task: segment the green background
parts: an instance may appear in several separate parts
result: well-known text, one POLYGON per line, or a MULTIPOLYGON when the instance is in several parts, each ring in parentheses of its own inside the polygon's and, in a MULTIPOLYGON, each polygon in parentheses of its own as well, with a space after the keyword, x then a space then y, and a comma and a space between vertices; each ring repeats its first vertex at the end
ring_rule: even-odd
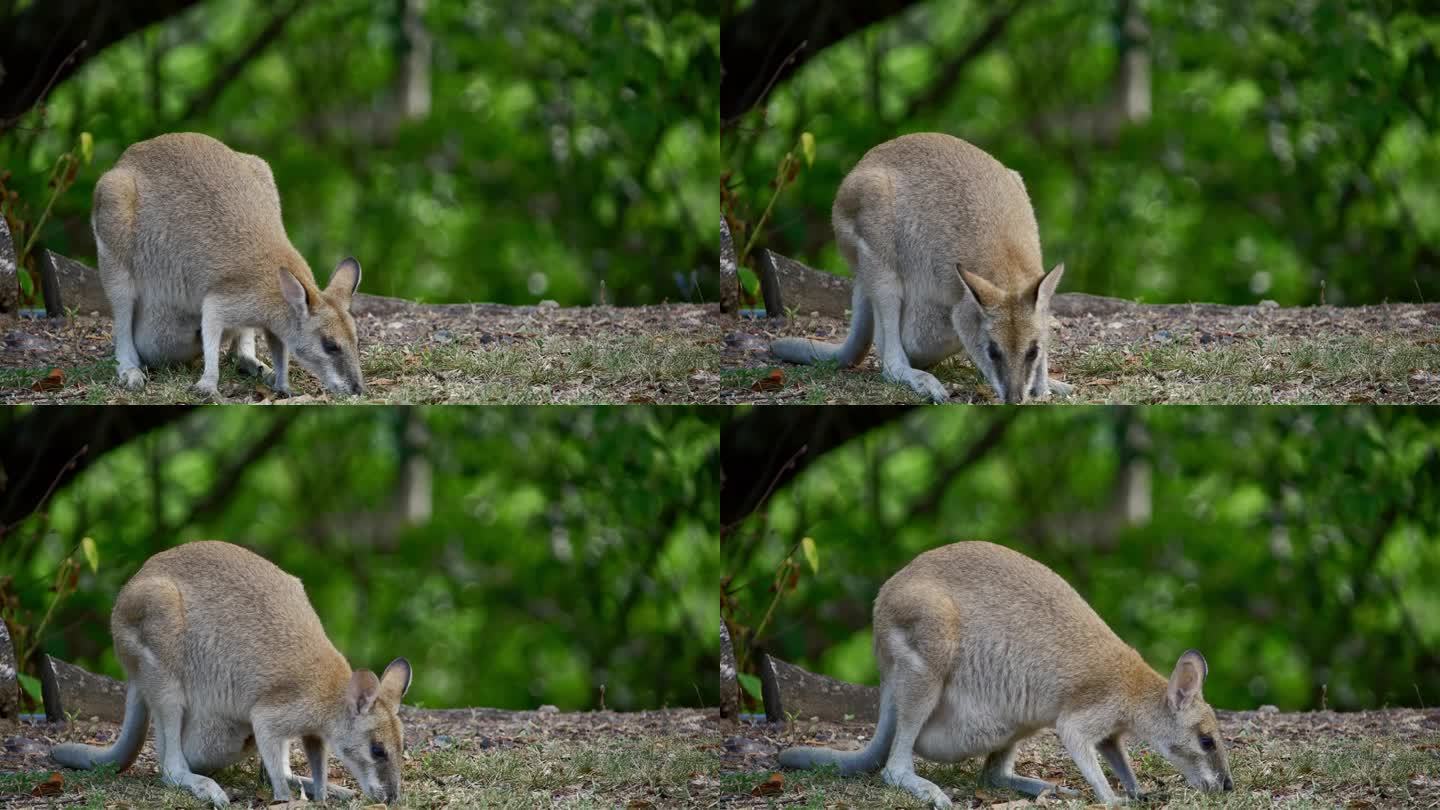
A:
POLYGON ((82 570, 78 592, 62 603, 43 639, 50 654, 123 678, 111 648, 108 617, 116 592, 150 554, 186 539, 222 539, 245 545, 301 579, 331 639, 356 668, 380 669, 397 654, 410 658, 416 675, 406 703, 428 707, 479 706, 525 709, 551 703, 566 711, 601 706, 632 709, 717 703, 714 590, 718 566, 714 412, 683 408, 489 408, 206 409, 104 455, 54 496, 48 517, 33 515, 0 542, 0 570, 13 577, 0 592, 9 619, 34 624, 48 607, 55 568, 87 536, 99 546, 99 571, 82 570), (405 464, 422 459, 432 481, 431 511, 406 520, 400 506, 405 464), (291 420, 279 436, 271 434, 279 420, 291 420))
POLYGON ((829 213, 840 180, 871 146, 912 131, 942 131, 971 141, 1023 175, 1036 211, 1047 267, 1064 261, 1067 271, 1061 289, 1157 302, 1350 304, 1440 300, 1440 132, 1435 87, 1440 86, 1440 21, 1415 2, 1295 4, 1286 0, 1227 0, 1199 3, 1138 2, 1150 31, 1153 115, 1105 141, 1082 137, 1068 124, 1046 129, 1039 122, 1067 120, 1111 95, 1119 51, 1118 0, 990 3, 973 0, 932 0, 856 33, 823 51, 773 88, 763 111, 751 111, 722 132, 722 157, 744 206, 738 218, 753 223, 764 209, 780 159, 809 130, 817 141, 816 160, 780 198, 760 244, 834 273, 850 273, 834 245, 829 213), (975 41, 989 19, 1006 8, 1018 8, 1001 37, 955 75, 943 66, 975 41))
POLYGON ((192 106, 263 30, 281 5, 249 0, 211 0, 111 46, 52 92, 43 119, 33 112, 0 139, 0 163, 36 216, 44 208, 49 167, 86 130, 95 136, 95 159, 60 202, 41 239, 48 249, 94 263, 88 215, 94 183, 131 143, 168 131, 201 131, 269 161, 276 179, 289 235, 323 284, 340 257, 356 255, 365 269, 361 291, 427 301, 590 304, 604 301, 615 305, 715 299, 718 150, 718 21, 691 0, 601 0, 429 2, 422 18, 433 41, 430 113, 386 131, 371 114, 387 108, 407 49, 400 0, 332 0, 304 3, 273 41, 221 88, 212 105, 192 112, 192 106))
POLYGON ((1205 695, 1218 708, 1247 709, 1270 703, 1286 710, 1435 706, 1440 695, 1440 411, 1349 406, 1344 408, 1113 408, 917 410, 821 456, 722 543, 722 568, 730 580, 732 626, 755 628, 771 601, 773 576, 786 552, 808 535, 818 544, 819 572, 812 572, 799 553, 800 575, 757 644, 781 658, 841 679, 876 684, 870 632, 872 602, 883 581, 924 550, 959 540, 988 540, 1008 545, 1043 562, 1069 581, 1119 635, 1165 675, 1186 648, 1200 648, 1210 663, 1205 695), (1149 517, 1125 522, 1113 508, 1126 458, 1149 467, 1152 484, 1149 517), (973 465, 952 469, 998 421, 1008 422, 998 444, 973 465))

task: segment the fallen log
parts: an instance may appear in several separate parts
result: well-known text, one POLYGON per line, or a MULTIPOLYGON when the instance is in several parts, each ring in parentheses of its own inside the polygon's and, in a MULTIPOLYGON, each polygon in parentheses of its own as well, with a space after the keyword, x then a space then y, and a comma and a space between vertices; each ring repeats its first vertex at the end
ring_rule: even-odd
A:
POLYGON ((767 719, 772 722, 783 722, 790 718, 805 719, 815 718, 835 722, 855 721, 878 722, 880 690, 876 687, 857 685, 810 672, 767 654, 762 654, 760 660, 760 675, 767 719))
POLYGON ((39 664, 41 685, 47 719, 51 722, 63 722, 70 716, 86 719, 97 718, 103 721, 121 723, 124 717, 126 685, 107 676, 91 673, 82 668, 47 655, 42 655, 39 664))

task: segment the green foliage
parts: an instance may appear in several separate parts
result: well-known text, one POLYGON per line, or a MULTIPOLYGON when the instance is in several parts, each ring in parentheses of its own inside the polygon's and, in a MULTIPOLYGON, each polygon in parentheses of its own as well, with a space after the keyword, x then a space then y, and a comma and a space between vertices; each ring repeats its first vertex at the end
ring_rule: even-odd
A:
POLYGON ((302 4, 274 41, 227 80, 229 65, 254 42, 281 5, 252 0, 212 0, 110 47, 53 92, 45 111, 0 140, 0 164, 11 168, 24 197, 36 196, 45 168, 82 127, 94 133, 95 164, 81 173, 77 191, 62 199, 44 236, 45 246, 78 258, 94 256, 88 223, 92 185, 129 144, 168 131, 202 131, 270 161, 279 188, 289 236, 322 280, 343 255, 358 255, 365 267, 364 291, 427 301, 485 301, 636 304, 673 300, 715 300, 716 245, 714 184, 718 166, 718 22, 685 0, 429 2, 422 19, 432 42, 429 114, 411 119, 400 116, 399 83, 410 48, 404 32, 403 2, 342 0, 302 4))
POLYGON ((72 565, 79 589, 61 604, 42 641, 45 652, 121 677, 109 637, 108 615, 117 591, 149 555, 182 541, 213 538, 244 544, 301 579, 331 638, 355 667, 379 668, 396 655, 407 655, 417 672, 409 701, 424 706, 599 707, 626 709, 717 703, 714 584, 718 576, 718 484, 710 458, 719 442, 712 412, 681 408, 354 408, 303 410, 209 409, 110 452, 57 492, 47 513, 25 521, 0 544, 0 570, 12 572, 19 605, 33 615, 46 607, 55 569, 87 537, 94 538, 99 570, 72 565))
POLYGON ((817 164, 776 207, 766 246, 836 273, 849 273, 832 240, 829 209, 841 179, 870 147, 907 132, 942 131, 970 140, 1022 174, 1035 207, 1048 264, 1066 263, 1065 290, 1165 302, 1204 301, 1239 304, 1270 298, 1286 305, 1440 299, 1440 196, 1432 179, 1440 169, 1440 131, 1433 88, 1440 79, 1440 25, 1415 2, 1294 4, 1275 0, 1189 4, 1137 1, 1149 30, 1152 115, 1103 137, 1086 136, 1081 114, 1113 97, 1120 54, 1119 2, 1068 1, 998 5, 969 0, 931 0, 829 47, 772 90, 767 105, 721 135, 723 157, 739 188, 763 184, 802 129, 818 137, 817 164), (1000 38, 957 71, 950 65, 1006 5, 1019 7, 1000 38))
POLYGON ((954 541, 981 539, 1007 544, 1047 564, 1074 585, 1117 633, 1163 671, 1190 646, 1203 650, 1211 665, 1206 694, 1219 707, 1241 709, 1271 703, 1287 709, 1436 705, 1440 698, 1440 429, 1435 411, 1351 406, 1343 408, 1054 408, 1011 411, 952 409, 917 411, 900 423, 873 432, 817 459, 726 542, 727 615, 742 626, 765 614, 776 599, 768 586, 800 538, 813 536, 826 561, 823 569, 798 581, 756 642, 775 654, 837 677, 873 683, 876 676, 870 645, 870 606, 883 581, 923 550, 954 541), (952 469, 997 421, 1009 421, 1001 440, 974 464, 952 469))

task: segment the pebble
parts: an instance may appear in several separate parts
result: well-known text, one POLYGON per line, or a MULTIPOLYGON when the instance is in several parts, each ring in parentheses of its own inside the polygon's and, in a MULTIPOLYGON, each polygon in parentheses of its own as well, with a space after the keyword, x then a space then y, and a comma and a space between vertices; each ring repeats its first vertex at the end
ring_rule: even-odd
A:
POLYGON ((559 711, 558 706, 547 704, 541 706, 536 710, 540 713, 558 713, 559 711))

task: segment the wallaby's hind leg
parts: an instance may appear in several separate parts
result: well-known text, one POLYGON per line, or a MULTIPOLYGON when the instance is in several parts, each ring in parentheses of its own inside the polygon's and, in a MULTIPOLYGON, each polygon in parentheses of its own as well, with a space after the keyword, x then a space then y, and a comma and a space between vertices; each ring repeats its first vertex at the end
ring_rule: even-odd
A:
POLYGON ((182 663, 184 626, 183 605, 179 591, 170 580, 148 579, 128 583, 117 602, 113 625, 116 649, 128 676, 138 684, 151 714, 163 782, 190 790, 198 799, 220 806, 229 805, 228 795, 213 779, 193 773, 185 758, 182 736, 187 698, 177 670, 182 663))
POLYGON ((1004 749, 992 753, 987 757, 982 772, 980 781, 985 784, 1014 790, 1032 796, 1038 796, 1047 791, 1070 797, 1079 796, 1077 791, 1039 779, 1015 774, 1013 768, 1017 753, 1017 746, 1012 744, 1004 749))
POLYGON ((941 680, 933 675, 914 654, 910 653, 911 660, 901 660, 887 677, 887 685, 894 697, 896 724, 895 735, 882 775, 883 782, 907 790, 923 801, 929 802, 933 810, 947 810, 953 806, 945 792, 938 786, 915 773, 913 747, 917 737, 939 701, 943 687, 941 680))
POLYGON ((212 296, 205 299, 201 308, 201 340, 203 349, 204 369, 201 378, 193 387, 196 393, 210 400, 218 401, 222 399, 218 389, 219 367, 219 358, 225 329, 218 299, 212 296))
POLYGON ((146 378, 133 337, 133 328, 137 305, 138 288, 131 265, 133 254, 135 210, 138 203, 133 178, 127 170, 115 169, 102 176, 95 189, 92 225, 96 239, 99 275, 113 314, 113 333, 118 379, 126 388, 139 389, 145 386, 146 378))
POLYGON ((241 373, 263 379, 271 373, 271 369, 263 364, 256 356, 256 330, 252 328, 243 328, 236 331, 234 348, 237 367, 241 373))

